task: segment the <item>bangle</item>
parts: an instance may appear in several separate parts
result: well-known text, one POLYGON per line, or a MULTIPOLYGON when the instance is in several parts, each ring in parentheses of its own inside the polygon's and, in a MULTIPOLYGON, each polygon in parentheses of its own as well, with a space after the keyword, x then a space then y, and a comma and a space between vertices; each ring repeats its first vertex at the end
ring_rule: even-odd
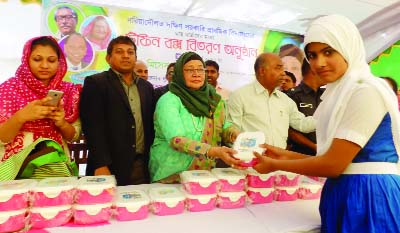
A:
POLYGON ((212 147, 208 148, 206 152, 205 151, 205 156, 207 160, 215 160, 215 158, 214 157, 210 157, 208 154, 208 153, 211 148, 212 147))

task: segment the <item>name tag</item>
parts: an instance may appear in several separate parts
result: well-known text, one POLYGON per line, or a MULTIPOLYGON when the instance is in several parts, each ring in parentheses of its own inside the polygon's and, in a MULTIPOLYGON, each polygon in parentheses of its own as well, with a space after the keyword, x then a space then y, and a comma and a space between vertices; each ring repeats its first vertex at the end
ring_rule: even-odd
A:
POLYGON ((309 103, 300 103, 299 107, 304 108, 313 108, 313 104, 309 103))

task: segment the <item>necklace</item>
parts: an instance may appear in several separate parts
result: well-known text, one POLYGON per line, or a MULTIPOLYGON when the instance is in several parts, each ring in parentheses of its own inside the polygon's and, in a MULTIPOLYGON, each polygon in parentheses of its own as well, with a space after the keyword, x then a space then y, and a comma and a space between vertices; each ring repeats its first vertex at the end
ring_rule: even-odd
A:
POLYGON ((196 132, 202 132, 203 130, 203 128, 201 127, 202 119, 203 119, 201 116, 199 121, 196 126, 195 120, 193 114, 191 114, 192 121, 194 128, 196 132), (200 128, 199 126, 200 124, 200 128))

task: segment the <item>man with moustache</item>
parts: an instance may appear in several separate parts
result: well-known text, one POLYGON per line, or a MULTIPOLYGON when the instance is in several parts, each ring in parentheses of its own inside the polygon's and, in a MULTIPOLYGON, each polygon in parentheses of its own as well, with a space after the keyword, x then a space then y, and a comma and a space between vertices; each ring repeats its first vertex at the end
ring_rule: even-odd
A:
POLYGON ((155 104, 153 87, 151 83, 138 77, 133 71, 135 66, 137 49, 135 44, 128 36, 120 36, 111 40, 107 48, 106 60, 110 66, 109 70, 85 78, 84 84, 81 96, 80 109, 82 126, 89 150, 86 175, 115 175, 118 185, 128 185, 148 183, 149 179, 148 167, 149 151, 154 139, 154 133, 153 116, 155 104))

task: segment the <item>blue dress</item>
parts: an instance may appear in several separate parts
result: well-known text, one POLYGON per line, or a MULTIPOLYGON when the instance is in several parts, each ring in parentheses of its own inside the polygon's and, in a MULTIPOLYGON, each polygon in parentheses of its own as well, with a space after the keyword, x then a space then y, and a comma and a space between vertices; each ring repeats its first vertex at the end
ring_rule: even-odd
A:
MULTIPOLYGON (((327 179, 322 192, 320 205, 319 209, 322 223, 321 232, 375 233, 400 232, 400 175, 380 174, 358 174, 354 175, 344 174, 336 178, 331 178, 327 179)), ((398 158, 393 141, 390 116, 386 114, 379 126, 366 145, 360 151, 353 160, 352 163, 371 162, 388 162, 397 163, 398 158)))

